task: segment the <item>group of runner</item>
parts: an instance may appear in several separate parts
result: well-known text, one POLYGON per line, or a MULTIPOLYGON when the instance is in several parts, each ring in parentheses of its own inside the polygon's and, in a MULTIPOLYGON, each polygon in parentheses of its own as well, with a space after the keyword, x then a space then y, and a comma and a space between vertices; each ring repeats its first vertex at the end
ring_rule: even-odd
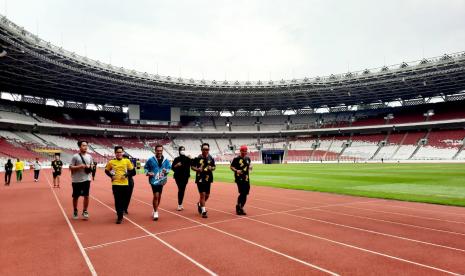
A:
MULTIPOLYGON (((4 166, 5 172, 4 178, 5 182, 5 186, 10 186, 11 182, 11 177, 14 169, 16 172, 16 181, 18 182, 22 182, 23 174, 23 172, 25 168, 25 163, 18 158, 14 165, 13 164, 11 160, 12 159, 8 159, 4 166)), ((42 163, 39 160, 39 158, 36 158, 34 162, 30 163, 31 170, 32 168, 34 172, 34 182, 38 182, 39 181, 39 177, 40 171, 42 167, 42 163)))
MULTIPOLYGON (((153 195, 151 218, 156 222, 159 218, 159 208, 164 187, 167 182, 170 171, 174 170, 174 178, 178 188, 178 211, 184 210, 183 203, 185 191, 190 175, 190 170, 195 171, 195 181, 199 194, 199 199, 196 205, 198 213, 203 218, 209 218, 205 203, 209 200, 213 179, 213 173, 216 169, 215 159, 209 154, 210 148, 209 143, 202 143, 201 148, 201 154, 194 158, 187 156, 183 146, 179 146, 179 155, 172 162, 163 155, 163 145, 154 146, 155 155, 147 160, 144 167, 144 172, 148 179, 153 195)), ((132 194, 136 169, 121 145, 114 148, 115 157, 106 164, 105 173, 111 180, 117 218, 116 223, 121 224, 125 214, 128 215, 128 208, 132 194)), ((82 216, 85 220, 89 218, 88 208, 89 200, 89 194, 93 161, 91 155, 87 153, 88 145, 87 141, 78 141, 79 152, 73 156, 69 167, 71 172, 73 192, 73 219, 79 219, 78 200, 80 196, 84 197, 82 216)), ((236 215, 246 215, 244 209, 250 189, 249 173, 252 169, 251 160, 247 155, 248 151, 247 146, 240 146, 240 154, 234 158, 229 167, 233 171, 239 194, 237 201, 236 210, 236 215)))

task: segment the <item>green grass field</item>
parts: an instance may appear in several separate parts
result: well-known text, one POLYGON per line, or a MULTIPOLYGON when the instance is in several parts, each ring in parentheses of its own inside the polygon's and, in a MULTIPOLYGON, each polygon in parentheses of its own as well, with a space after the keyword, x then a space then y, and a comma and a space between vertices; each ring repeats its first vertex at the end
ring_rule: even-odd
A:
MULTIPOLYGON (((423 202, 450 205, 465 206, 465 164, 361 164, 295 164, 267 165, 255 164, 251 177, 251 184, 255 185, 324 192, 362 196, 371 197, 423 202)), ((215 181, 226 182, 233 182, 233 174, 226 165, 219 165, 215 173, 215 181)))

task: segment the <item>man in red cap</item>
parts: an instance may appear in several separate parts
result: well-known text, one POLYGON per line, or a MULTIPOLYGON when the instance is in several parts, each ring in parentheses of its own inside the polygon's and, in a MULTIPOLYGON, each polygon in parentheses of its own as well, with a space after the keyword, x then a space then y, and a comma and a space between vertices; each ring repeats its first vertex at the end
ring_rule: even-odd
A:
POLYGON ((234 158, 231 164, 230 168, 234 173, 235 179, 238 189, 239 195, 237 200, 236 211, 237 215, 247 215, 243 209, 247 200, 247 196, 250 190, 250 185, 249 172, 252 168, 251 161, 247 155, 248 149, 246 145, 242 145, 240 148, 240 154, 234 158))

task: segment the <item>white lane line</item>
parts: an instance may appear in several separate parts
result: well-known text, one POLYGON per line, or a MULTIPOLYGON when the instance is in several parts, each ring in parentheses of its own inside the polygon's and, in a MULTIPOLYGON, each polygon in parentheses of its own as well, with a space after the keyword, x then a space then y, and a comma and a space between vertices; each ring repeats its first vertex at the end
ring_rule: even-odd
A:
MULTIPOLYGON (((119 240, 109 242, 90 246, 83 248, 86 250, 93 250, 120 243, 134 240, 146 237, 150 237, 150 235, 143 235, 141 236, 119 240)), ((160 235, 167 234, 180 231, 187 230, 204 227, 204 225, 198 225, 193 226, 185 227, 169 230, 158 232, 153 232, 154 235, 160 235)), ((250 217, 259 217, 277 214, 283 214, 287 212, 306 210, 311 209, 308 207, 304 207, 300 208, 287 211, 273 211, 257 215, 249 216, 250 217)), ((228 222, 240 220, 244 220, 246 217, 237 217, 229 219, 221 220, 210 223, 205 223, 205 225, 213 225, 228 222)), ((257 207, 249 206, 253 208, 267 210, 263 208, 257 207)), ((233 213, 229 214, 233 216, 237 216, 233 213)), ((351 203, 342 203, 345 205, 351 203)), ((318 207, 310 207, 312 208, 320 208, 318 207)), ((334 206, 333 204, 328 206, 334 206)), ((325 207, 324 205, 320 207, 325 207)))
POLYGON ((394 212, 385 211, 370 209, 372 208, 362 208, 349 206, 345 206, 348 208, 361 210, 368 211, 376 212, 381 213, 392 214, 402 216, 418 218, 428 220, 440 221, 445 222, 459 224, 465 224, 465 222, 455 221, 451 220, 447 220, 435 218, 426 217, 413 215, 406 214, 394 212))
MULTIPOLYGON (((332 211, 324 209, 319 209, 322 208, 332 207, 339 206, 346 206, 355 204, 359 204, 370 203, 374 200, 370 200, 368 201, 361 201, 351 202, 336 204, 332 204, 324 206, 304 207, 292 210, 280 211, 276 211, 273 213, 269 213, 258 215, 248 216, 251 217, 257 217, 270 215, 275 214, 283 214, 298 211, 311 210, 315 210, 321 212, 325 212, 340 215, 354 217, 359 218, 376 221, 384 222, 392 224, 405 226, 415 228, 438 232, 450 234, 454 235, 465 236, 465 233, 461 233, 457 232, 444 230, 433 228, 398 222, 388 220, 378 219, 363 216, 359 216, 345 213, 332 211)), ((255 206, 252 204, 247 204, 249 207, 261 210, 267 211, 268 209, 255 206)), ((216 198, 211 200, 217 200, 216 198)))
POLYGON ((383 236, 399 239, 412 242, 423 244, 436 247, 452 250, 461 252, 465 252, 465 250, 463 249, 447 246, 428 242, 409 238, 395 235, 382 232, 356 227, 332 222, 313 218, 297 215, 296 214, 286 213, 286 215, 287 215, 304 219, 309 220, 315 221, 340 227, 347 228, 360 231, 383 236))
POLYGON ((320 236, 314 235, 296 230, 281 226, 261 221, 253 218, 249 218, 250 220, 255 221, 260 223, 292 232, 311 237, 326 241, 332 243, 338 244, 347 247, 359 250, 388 258, 399 261, 415 265, 426 268, 445 273, 453 275, 461 275, 461 274, 453 272, 439 268, 416 262, 401 258, 390 255, 375 251, 363 248, 345 243, 325 238, 320 236))
POLYGON ((68 217, 67 216, 65 211, 55 191, 52 187, 47 174, 46 175, 46 179, 49 187, 52 192, 61 211, 67 223, 74 238, 83 257, 87 265, 89 270, 93 276, 97 276, 97 273, 92 263, 83 246, 80 240, 77 235, 77 234, 68 217))
MULTIPOLYGON (((399 261, 404 262, 426 268, 454 275, 460 275, 460 274, 449 271, 439 268, 420 263, 398 257, 364 248, 349 244, 333 240, 323 237, 303 232, 293 229, 274 224, 266 222, 249 217, 244 217, 245 219, 253 221, 274 227, 307 236, 333 243, 347 247, 359 250, 381 256, 399 261)), ((231 214, 221 210, 215 209, 210 207, 209 209, 228 214, 231 214)), ((288 210, 283 213, 289 212, 288 210)))
POLYGON ((125 242, 130 241, 131 241, 143 238, 150 237, 150 235, 140 235, 142 236, 133 237, 131 238, 118 240, 95 245, 94 246, 90 246, 83 248, 86 250, 92 250, 104 247, 111 245, 125 242))
MULTIPOLYGON (((456 251, 465 252, 465 249, 463 249, 442 245, 428 242, 409 238, 401 236, 386 233, 367 229, 352 226, 319 219, 293 214, 290 213, 296 211, 286 211, 282 213, 282 214, 300 218, 319 222, 336 226, 365 232, 374 234, 379 235, 395 238, 408 241, 427 245, 456 251)), ((272 211, 268 209, 250 205, 252 207, 263 210, 268 211, 272 211)), ((339 213, 333 212, 337 215, 339 213)), ((273 215, 271 212, 269 215, 273 215)))
MULTIPOLYGON (((146 233, 153 238, 157 240, 169 248, 185 258, 206 272, 210 275, 216 275, 214 276, 218 275, 200 263, 181 251, 176 248, 167 242, 153 234, 145 228, 130 219, 126 217, 125 218, 125 219, 146 233)), ((98 199, 94 196, 91 196, 94 200, 98 202, 112 211, 115 212, 115 210, 103 202, 98 199)))
MULTIPOLYGON (((336 273, 328 270, 318 266, 299 259, 286 254, 267 247, 249 240, 241 237, 222 230, 203 223, 197 221, 185 216, 172 212, 162 208, 158 208, 164 211, 175 215, 204 226, 205 227, 240 240, 247 243, 258 247, 268 251, 284 257, 302 264, 313 268, 331 275, 339 275, 336 273)), ((152 206, 152 205, 146 202, 140 200, 136 198, 133 199, 147 205, 152 206)))
POLYGON ((355 215, 346 213, 338 212, 327 210, 315 208, 314 210, 316 211, 329 213, 333 214, 346 216, 363 219, 381 222, 409 227, 427 230, 429 231, 433 231, 450 234, 455 235, 465 236, 465 233, 462 233, 444 230, 433 228, 426 227, 415 225, 387 220, 379 219, 368 217, 355 215))
MULTIPOLYGON (((465 216, 465 214, 461 213, 452 212, 435 210, 423 209, 421 209, 421 206, 417 206, 420 208, 416 208, 404 206, 400 206, 388 204, 384 204, 381 206, 387 206, 395 208, 407 209, 409 210, 420 211, 425 212, 442 214, 446 215, 465 216)), ((449 207, 458 207, 456 206, 441 206, 446 208, 449 207)), ((430 204, 433 206, 437 206, 438 205, 434 205, 430 204)), ((390 201, 385 201, 388 202, 390 201)), ((417 202, 420 203, 422 202, 417 202)), ((424 206, 427 207, 429 206, 424 206)))

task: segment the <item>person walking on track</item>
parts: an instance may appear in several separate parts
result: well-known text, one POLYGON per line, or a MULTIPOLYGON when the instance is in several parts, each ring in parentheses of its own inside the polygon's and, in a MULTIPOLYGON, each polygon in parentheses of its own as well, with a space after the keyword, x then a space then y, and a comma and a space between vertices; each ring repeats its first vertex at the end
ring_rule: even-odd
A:
POLYGON ((129 184, 128 177, 130 173, 134 170, 134 166, 129 159, 123 158, 124 150, 122 146, 116 146, 114 149, 115 154, 115 158, 108 162, 105 168, 105 174, 111 178, 113 195, 114 195, 115 207, 116 212, 117 216, 116 224, 121 224, 122 220, 123 220, 124 212, 127 207, 127 203, 129 199, 129 184))
POLYGON ((206 207, 206 202, 209 198, 211 189, 211 185, 213 181, 213 172, 216 168, 215 161, 211 155, 209 154, 210 146, 208 143, 203 143, 201 146, 201 154, 196 158, 194 160, 192 164, 191 169, 196 172, 196 177, 195 182, 196 182, 200 197, 197 206, 199 214, 204 218, 208 218, 206 207))
POLYGON ((95 179, 97 168, 97 162, 95 161, 93 161, 91 166, 92 176, 92 181, 96 180, 95 179))
POLYGON ((189 178, 190 178, 191 158, 185 155, 185 147, 181 145, 178 149, 180 155, 173 160, 172 168, 174 172, 174 178, 176 183, 178 187, 178 205, 177 210, 182 212, 183 208, 183 202, 185 191, 189 178))
POLYGON ((153 211, 152 216, 154 221, 157 221, 159 218, 158 208, 160 204, 164 185, 167 183, 167 176, 171 168, 170 161, 163 156, 163 146, 159 144, 155 146, 155 155, 148 159, 144 167, 145 174, 148 176, 148 180, 151 185, 152 190, 153 194, 153 211))
POLYGON ((240 154, 233 159, 231 163, 230 169, 234 172, 235 181, 237 185, 239 194, 237 201, 236 210, 236 215, 247 215, 243 208, 245 206, 250 189, 250 184, 249 173, 252 169, 251 160, 247 155, 248 149, 246 145, 240 146, 240 154))
POLYGON ((16 178, 17 182, 21 182, 22 180, 23 173, 24 169, 24 162, 22 161, 18 158, 15 164, 16 178))
POLYGON ((91 178, 91 165, 93 160, 91 155, 87 153, 88 147, 88 141, 79 141, 77 144, 79 148, 79 153, 74 154, 69 167, 71 172, 73 192, 72 194, 73 200, 73 219, 78 219, 78 200, 81 195, 84 198, 83 203, 83 210, 82 215, 85 220, 89 219, 88 207, 89 203, 89 194, 91 178))
POLYGON ((9 160, 8 158, 7 162, 4 167, 5 169, 5 185, 8 186, 10 185, 11 177, 13 169, 13 165, 10 158, 9 160))
POLYGON ((124 209, 124 213, 127 214, 128 214, 128 209, 129 205, 132 195, 134 187, 134 178, 133 178, 137 173, 134 163, 130 158, 130 156, 126 153, 124 153, 123 158, 130 160, 134 167, 133 170, 128 171, 128 187, 129 185, 128 198, 124 209))
POLYGON ((54 188, 60 188, 60 179, 62 171, 63 163, 60 159, 60 154, 56 153, 58 154, 55 154, 55 158, 51 163, 51 164, 53 171, 52 173, 53 179, 54 188))
POLYGON ((35 160, 34 164, 33 162, 34 177, 34 181, 37 182, 38 182, 40 171, 42 167, 41 161, 40 163, 38 156, 35 160))

